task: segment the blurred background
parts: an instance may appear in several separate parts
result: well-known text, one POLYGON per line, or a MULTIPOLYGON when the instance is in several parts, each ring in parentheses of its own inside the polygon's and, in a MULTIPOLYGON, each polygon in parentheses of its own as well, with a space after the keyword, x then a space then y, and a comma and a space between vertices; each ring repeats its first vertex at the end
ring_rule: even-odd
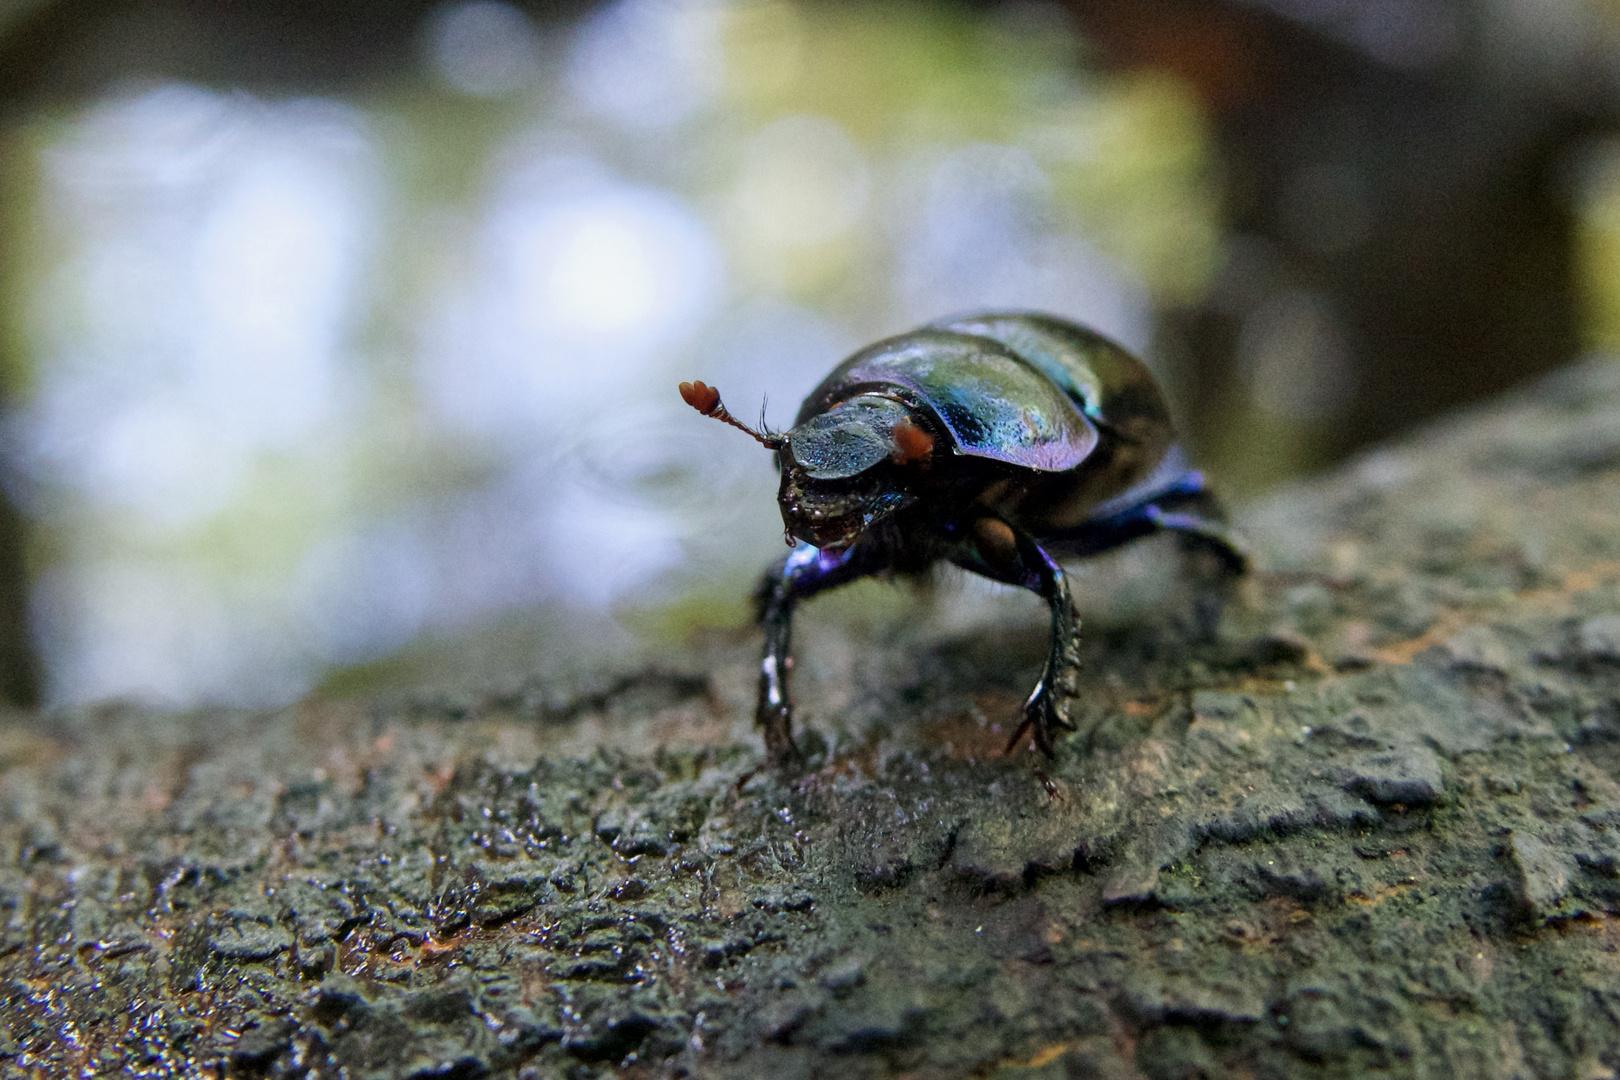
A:
POLYGON ((1195 453, 1225 491, 1241 498, 1456 405, 1489 395, 1620 340, 1620 4, 1614 0, 1051 0, 999 3, 808 0, 446 1, 0 0, 0 695, 15 704, 131 697, 171 704, 287 702, 319 686, 357 685, 420 646, 506 620, 601 646, 678 627, 745 624, 747 588, 781 544, 770 457, 737 433, 687 412, 673 390, 681 378, 716 382, 740 416, 769 394, 769 423, 788 427, 801 397, 853 347, 956 310, 990 305, 1044 309, 1088 322, 1146 354, 1171 393, 1195 453))

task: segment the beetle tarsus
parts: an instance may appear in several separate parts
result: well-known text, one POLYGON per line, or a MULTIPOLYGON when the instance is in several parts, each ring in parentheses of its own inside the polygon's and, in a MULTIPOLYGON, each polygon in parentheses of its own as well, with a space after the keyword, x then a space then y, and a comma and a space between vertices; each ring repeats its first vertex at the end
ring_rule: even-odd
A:
POLYGON ((1005 753, 1012 754, 1028 731, 1035 745, 1048 759, 1055 758, 1058 733, 1075 731, 1078 727, 1065 716, 1067 703, 1073 699, 1073 695, 1050 689, 1051 682, 1044 676, 1033 691, 1024 708, 1022 721, 1007 744, 1005 753))
POLYGON ((1156 506, 1149 508, 1156 526, 1178 535, 1185 565, 1193 582, 1193 631, 1198 641, 1211 642, 1217 638, 1220 623, 1236 581, 1249 571, 1250 560, 1245 547, 1225 526, 1224 513, 1211 493, 1206 490, 1199 493, 1194 507, 1169 513, 1156 506))
POLYGON ((1228 553, 1213 549, 1203 542, 1187 538, 1183 542, 1183 555, 1193 587, 1192 628, 1196 640, 1208 643, 1216 640, 1224 612, 1234 593, 1236 583, 1247 567, 1238 567, 1228 553))
POLYGON ((790 769, 802 762, 802 757, 792 737, 792 710, 787 688, 788 660, 791 632, 792 596, 789 588, 782 587, 792 579, 784 574, 769 584, 774 586, 762 619, 766 633, 766 648, 762 659, 756 711, 756 724, 762 729, 767 758, 774 767, 790 769))
POLYGON ((1053 627, 1049 658, 1042 676, 1025 707, 1025 718, 1021 728, 1030 728, 1036 745, 1049 759, 1055 757, 1055 743, 1059 733, 1078 730, 1068 714, 1079 693, 1078 620, 1074 618, 1065 585, 1061 597, 1053 599, 1053 627), (1063 604, 1061 616, 1058 604, 1063 604))

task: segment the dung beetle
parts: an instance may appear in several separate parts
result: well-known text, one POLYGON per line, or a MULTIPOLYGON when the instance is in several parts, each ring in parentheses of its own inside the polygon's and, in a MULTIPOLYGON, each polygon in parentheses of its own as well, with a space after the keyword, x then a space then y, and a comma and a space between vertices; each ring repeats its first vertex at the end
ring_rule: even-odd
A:
POLYGON ((781 475, 779 503, 791 551, 768 570, 756 593, 765 639, 756 716, 772 759, 783 766, 797 760, 786 684, 793 609, 799 602, 837 585, 873 574, 921 574, 942 559, 992 580, 1029 589, 1048 601, 1052 627, 1046 664, 1008 749, 1027 732, 1048 757, 1059 729, 1074 729, 1068 712, 1078 690, 1078 620, 1059 558, 1094 555, 1158 531, 1174 532, 1191 548, 1212 553, 1223 581, 1245 571, 1247 558, 1222 525, 1223 517, 1201 474, 1189 468, 1177 445, 1165 400, 1147 368, 1123 348, 1090 329, 1052 316, 1025 312, 988 312, 948 318, 868 346, 838 365, 805 400, 790 432, 775 433, 740 422, 726 410, 716 389, 698 381, 679 385, 686 403, 742 430, 776 453, 781 475))

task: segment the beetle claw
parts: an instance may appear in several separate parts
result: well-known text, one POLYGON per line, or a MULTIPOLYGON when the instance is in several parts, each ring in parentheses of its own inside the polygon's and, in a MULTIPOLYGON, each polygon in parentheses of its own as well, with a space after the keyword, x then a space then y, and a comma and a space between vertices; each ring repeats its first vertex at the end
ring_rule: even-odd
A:
POLYGON ((1071 643, 1068 649, 1055 649, 1040 680, 1025 703, 1022 721, 1007 744, 1006 753, 1012 753, 1026 732, 1030 733, 1037 748, 1049 758, 1055 757, 1056 733, 1079 731, 1078 725, 1068 715, 1069 704, 1079 695, 1078 678, 1079 660, 1071 654, 1071 643))
POLYGON ((803 764, 804 757, 791 736, 791 712, 786 706, 775 708, 762 708, 756 718, 763 731, 767 758, 774 767, 780 770, 792 770, 803 764))
POLYGON ((1004 749, 1003 754, 1010 755, 1016 751, 1018 744, 1025 733, 1032 726, 1033 720, 1032 716, 1026 715, 1023 721, 1015 731, 1004 749))
POLYGON ((1055 757, 1055 731, 1073 731, 1078 729, 1064 714, 1051 691, 1052 680, 1048 677, 1043 677, 1026 703, 1022 721, 1008 742, 1005 753, 1013 753, 1026 732, 1030 733, 1037 748, 1050 759, 1055 757))

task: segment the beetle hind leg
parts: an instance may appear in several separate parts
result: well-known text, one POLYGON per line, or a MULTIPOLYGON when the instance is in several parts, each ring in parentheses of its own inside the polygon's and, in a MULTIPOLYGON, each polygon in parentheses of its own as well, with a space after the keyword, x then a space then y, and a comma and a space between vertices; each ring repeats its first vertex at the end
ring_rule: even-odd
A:
POLYGON ((1065 556, 1089 556, 1114 549, 1139 538, 1163 532, 1175 533, 1195 577, 1194 620, 1198 636, 1206 640, 1214 638, 1234 581, 1249 570, 1250 560, 1242 544, 1226 526, 1224 513, 1200 473, 1188 469, 1164 483, 1114 500, 1101 512, 1077 528, 1049 541, 1054 551, 1065 556))
POLYGON ((1234 583, 1250 569, 1250 560, 1244 548, 1225 527, 1222 514, 1212 499, 1206 499, 1207 514, 1189 510, 1166 511, 1152 506, 1149 511, 1159 529, 1177 534, 1182 552, 1193 581, 1193 619, 1198 639, 1205 641, 1215 640, 1226 604, 1232 595, 1234 583))

